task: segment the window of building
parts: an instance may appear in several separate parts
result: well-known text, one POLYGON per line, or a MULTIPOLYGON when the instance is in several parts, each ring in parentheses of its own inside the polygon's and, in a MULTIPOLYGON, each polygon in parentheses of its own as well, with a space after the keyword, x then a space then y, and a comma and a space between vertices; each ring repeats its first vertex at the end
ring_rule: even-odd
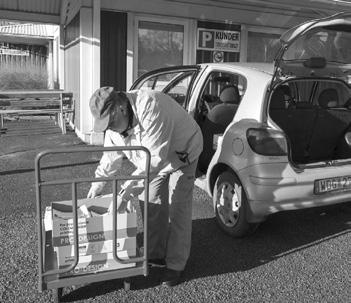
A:
POLYGON ((273 33, 266 33, 250 31, 248 32, 247 55, 247 62, 273 62, 276 55, 279 49, 280 45, 279 41, 280 35, 273 33))
POLYGON ((138 23, 138 49, 137 76, 139 77, 143 74, 156 68, 179 65, 183 65, 184 43, 184 25, 180 24, 174 24, 140 20, 138 23))

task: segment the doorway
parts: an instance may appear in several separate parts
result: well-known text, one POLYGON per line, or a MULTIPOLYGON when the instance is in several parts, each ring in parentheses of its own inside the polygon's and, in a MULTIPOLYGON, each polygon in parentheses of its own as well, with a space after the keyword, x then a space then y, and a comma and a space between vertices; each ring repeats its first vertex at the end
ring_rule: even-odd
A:
POLYGON ((126 72, 127 50, 127 14, 125 13, 108 11, 101 11, 101 35, 100 33, 101 45, 100 49, 101 53, 100 59, 101 71, 100 80, 101 86, 112 86, 119 90, 126 90, 126 72))

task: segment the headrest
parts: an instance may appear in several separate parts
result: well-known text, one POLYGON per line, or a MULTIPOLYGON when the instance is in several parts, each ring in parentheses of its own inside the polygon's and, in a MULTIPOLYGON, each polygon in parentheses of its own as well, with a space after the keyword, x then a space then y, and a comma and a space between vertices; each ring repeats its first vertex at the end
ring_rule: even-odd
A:
POLYGON ((210 110, 207 116, 207 119, 213 123, 214 123, 227 126, 233 119, 234 116, 237 110, 238 106, 237 104, 226 103, 222 103, 222 104, 217 105, 210 110))
POLYGON ((336 89, 332 88, 328 88, 328 89, 323 90, 319 96, 318 103, 321 108, 323 108, 336 107, 338 104, 338 94, 336 89), (335 105, 332 104, 333 101, 335 105))
POLYGON ((335 100, 331 100, 327 103, 327 107, 329 108, 333 108, 338 107, 338 102, 335 100))
POLYGON ((284 90, 280 87, 278 87, 273 93, 271 99, 270 105, 270 109, 285 109, 285 105, 284 94, 285 96, 284 90))
POLYGON ((227 85, 229 86, 225 86, 222 90, 219 97, 221 101, 221 102, 225 103, 238 104, 240 103, 240 98, 239 91, 237 87, 238 86, 231 85, 227 85))

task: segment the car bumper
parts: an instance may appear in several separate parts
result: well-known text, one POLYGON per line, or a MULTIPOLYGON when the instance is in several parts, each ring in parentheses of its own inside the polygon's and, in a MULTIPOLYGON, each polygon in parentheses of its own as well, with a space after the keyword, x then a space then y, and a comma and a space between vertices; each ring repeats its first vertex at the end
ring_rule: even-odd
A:
POLYGON ((266 216, 280 211, 293 210, 315 207, 334 204, 351 201, 351 191, 346 191, 332 192, 321 194, 314 194, 314 181, 320 179, 350 174, 350 167, 338 167, 337 169, 333 167, 308 169, 298 171, 293 168, 287 163, 275 163, 271 164, 263 164, 251 166, 238 172, 239 176, 245 189, 250 209, 248 221, 255 222, 263 221, 266 216))

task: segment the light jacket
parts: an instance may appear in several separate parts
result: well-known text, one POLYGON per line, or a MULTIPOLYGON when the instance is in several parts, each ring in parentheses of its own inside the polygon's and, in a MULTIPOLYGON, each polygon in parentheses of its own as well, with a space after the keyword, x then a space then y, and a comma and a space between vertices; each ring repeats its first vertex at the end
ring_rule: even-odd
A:
MULTIPOLYGON (((129 131, 129 134, 125 139, 117 132, 108 129, 105 134, 104 147, 117 146, 144 146, 149 150, 151 155, 150 172, 150 181, 157 175, 168 174, 198 159, 203 149, 203 140, 201 130, 196 122, 177 102, 167 95, 160 92, 149 90, 136 90, 126 93, 133 109, 134 114, 137 120, 137 125, 129 131), (180 159, 180 155, 186 153, 188 157, 185 162, 180 159)), ((124 155, 137 167, 132 175, 140 175, 144 173, 146 156, 144 152, 132 151, 124 152, 104 152, 95 173, 96 178, 107 177, 115 174, 120 168, 124 155)), ((143 180, 139 181, 126 181, 122 187, 127 192, 135 196, 140 194, 143 189, 143 180)), ((93 182, 93 185, 100 189, 104 186, 105 182, 93 182)))

